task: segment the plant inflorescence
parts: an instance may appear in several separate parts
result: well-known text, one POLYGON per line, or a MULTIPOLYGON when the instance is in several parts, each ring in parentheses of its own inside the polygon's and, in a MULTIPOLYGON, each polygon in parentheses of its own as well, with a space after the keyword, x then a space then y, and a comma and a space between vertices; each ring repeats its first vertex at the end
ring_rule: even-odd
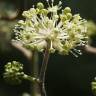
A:
MULTIPOLYGON (((70 7, 65 7, 63 10, 61 6, 62 2, 60 1, 58 5, 54 5, 52 0, 52 4, 47 3, 49 4, 48 8, 45 8, 44 4, 40 2, 38 3, 37 3, 36 7, 31 8, 27 11, 24 11, 23 14, 22 14, 25 19, 26 20, 19 20, 17 25, 16 25, 14 30, 16 37, 15 36, 15 41, 18 41, 22 43, 24 47, 26 47, 30 49, 39 51, 41 52, 45 50, 47 46, 48 42, 50 42, 50 47, 49 49, 51 53, 55 53, 53 52, 57 51, 62 54, 68 54, 69 52, 73 53, 71 49, 73 49, 77 46, 81 46, 86 44, 87 42, 87 28, 85 24, 86 24, 86 20, 81 18, 79 14, 77 14, 73 15, 71 11, 70 7), (61 13, 59 12, 60 10, 61 12, 61 13)), ((75 49, 76 52, 81 54, 79 49, 79 51, 78 51, 75 49)))
POLYGON ((55 5, 54 4, 54 0, 51 0, 51 4, 50 5, 49 0, 46 0, 48 4, 48 7, 46 8, 43 3, 39 2, 36 6, 34 6, 28 10, 23 12, 23 14, 22 14, 25 19, 23 20, 19 20, 17 24, 14 29, 15 36, 16 37, 12 40, 14 44, 14 41, 18 43, 18 42, 22 44, 22 46, 26 48, 31 49, 31 51, 36 51, 44 53, 44 56, 42 64, 40 71, 39 77, 37 78, 32 77, 25 74, 24 73, 22 64, 17 63, 19 62, 14 61, 11 63, 9 62, 6 66, 5 64, 5 69, 4 78, 7 78, 8 81, 13 80, 21 82, 22 77, 24 79, 25 79, 39 83, 42 92, 40 93, 46 96, 46 93, 44 85, 45 75, 50 52, 51 53, 55 53, 53 52, 58 51, 58 53, 66 55, 70 52, 77 57, 78 55, 76 54, 81 54, 81 51, 76 49, 76 47, 86 45, 88 41, 87 31, 86 20, 81 18, 79 14, 72 14, 71 9, 70 7, 66 7, 63 9, 61 5, 62 5, 62 2, 60 0, 59 4, 55 5))

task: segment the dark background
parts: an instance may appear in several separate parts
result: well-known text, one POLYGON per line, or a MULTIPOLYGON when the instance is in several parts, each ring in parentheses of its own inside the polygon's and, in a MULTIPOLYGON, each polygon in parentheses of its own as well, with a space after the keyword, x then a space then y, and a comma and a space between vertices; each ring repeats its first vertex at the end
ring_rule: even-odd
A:
MULTIPOLYGON (((94 78, 96 75, 96 55, 89 53, 85 52, 87 51, 82 50, 83 54, 77 58, 72 55, 64 56, 57 54, 52 54, 50 57, 48 68, 46 74, 46 88, 48 96, 93 96, 91 88, 91 83, 94 78)), ((5 63, 11 60, 17 60, 21 61, 24 64, 26 72, 28 72, 28 63, 25 57, 19 52, 13 48, 11 51, 5 52, 1 52, 0 59, 0 75, 1 73, 0 82, 0 96, 22 96, 20 95, 24 92, 30 92, 29 87, 29 82, 23 81, 23 83, 21 85, 13 86, 6 83, 5 82, 2 77, 3 69, 5 63)), ((62 0, 63 4, 63 7, 70 6, 72 10, 72 13, 80 13, 83 18, 90 20, 96 21, 96 0, 62 0)), ((8 0, 5 2, 12 3, 20 10, 20 14, 18 18, 21 18, 21 14, 23 10, 26 10, 30 8, 34 4, 35 6, 36 2, 41 1, 45 3, 45 0, 8 0)), ((93 39, 92 37, 92 45, 96 46, 95 42, 96 44, 95 35, 93 39)), ((55 0, 55 3, 59 2, 59 0, 55 0)))

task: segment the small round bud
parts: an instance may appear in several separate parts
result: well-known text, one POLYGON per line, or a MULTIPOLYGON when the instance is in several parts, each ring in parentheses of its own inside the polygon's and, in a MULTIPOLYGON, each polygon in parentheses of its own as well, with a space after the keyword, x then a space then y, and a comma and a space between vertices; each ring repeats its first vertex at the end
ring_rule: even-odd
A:
POLYGON ((44 7, 43 3, 39 2, 38 4, 37 2, 37 8, 39 9, 43 9, 44 7))
POLYGON ((36 10, 37 15, 40 11, 37 7, 36 10))
POLYGON ((59 32, 58 28, 54 28, 54 32, 57 33, 59 32))
POLYGON ((31 16, 31 12, 33 14, 36 14, 36 9, 34 8, 30 8, 29 13, 31 16))
POLYGON ((54 48, 50 48, 49 51, 50 53, 54 53, 55 51, 55 49, 54 48))
POLYGON ((58 19, 60 17, 58 15, 54 15, 54 19, 58 19))
POLYGON ((69 13, 71 13, 71 11, 70 7, 66 7, 63 11, 64 14, 69 13))
POLYGON ((17 23, 22 24, 25 22, 23 20, 18 20, 20 21, 17 23))
POLYGON ((72 14, 71 13, 67 13, 66 15, 68 19, 71 19, 72 18, 72 14))
POLYGON ((22 16, 26 17, 24 18, 28 17, 28 11, 23 11, 22 16))
POLYGON ((60 19, 63 21, 67 20, 67 16, 65 15, 60 15, 60 19))
POLYGON ((42 9, 42 14, 47 15, 48 14, 48 10, 44 9, 42 9))

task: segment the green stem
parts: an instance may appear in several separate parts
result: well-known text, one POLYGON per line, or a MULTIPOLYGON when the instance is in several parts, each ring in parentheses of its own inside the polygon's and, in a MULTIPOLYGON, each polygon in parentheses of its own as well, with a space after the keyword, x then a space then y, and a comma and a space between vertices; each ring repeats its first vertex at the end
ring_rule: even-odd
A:
POLYGON ((40 82, 38 78, 32 77, 28 75, 24 74, 23 77, 23 79, 27 80, 33 83, 39 83, 40 82))
MULTIPOLYGON (((38 78, 39 73, 38 75, 39 70, 38 59, 38 55, 37 51, 33 51, 32 62, 31 66, 32 70, 31 68, 32 75, 33 77, 38 78)), ((41 94, 39 86, 39 82, 33 82, 31 89, 31 92, 32 96, 41 96, 41 94)))
POLYGON ((40 87, 41 85, 41 94, 42 96, 46 96, 45 83, 45 76, 48 63, 49 56, 50 52, 49 53, 50 46, 50 42, 48 42, 47 47, 45 51, 45 52, 42 64, 40 72, 40 74, 39 78, 41 82, 40 87))

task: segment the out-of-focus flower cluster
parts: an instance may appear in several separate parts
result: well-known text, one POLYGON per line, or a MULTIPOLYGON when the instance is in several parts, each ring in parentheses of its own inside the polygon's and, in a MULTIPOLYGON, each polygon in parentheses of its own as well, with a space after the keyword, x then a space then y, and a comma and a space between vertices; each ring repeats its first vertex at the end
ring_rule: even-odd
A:
POLYGON ((14 62, 8 62, 5 66, 5 71, 3 75, 5 80, 7 80, 5 81, 11 84, 17 84, 21 83, 22 79, 21 81, 22 78, 21 78, 24 74, 23 69, 23 65, 16 61, 12 61, 14 62))
POLYGON ((18 13, 17 10, 13 4, 9 3, 4 0, 0 0, 0 19, 4 19, 11 20, 17 17, 18 13))
POLYGON ((95 22, 91 21, 87 21, 86 25, 88 30, 88 32, 87 32, 89 36, 94 35, 96 34, 96 26, 95 22))
POLYGON ((94 81, 92 81, 91 85, 92 91, 94 95, 95 96, 96 94, 96 77, 94 81))
POLYGON ((40 82, 38 78, 32 77, 28 75, 23 72, 23 64, 20 64, 22 63, 15 61, 11 61, 13 62, 9 62, 4 66, 5 68, 4 69, 5 71, 3 75, 3 77, 7 83, 14 85, 16 85, 22 83, 22 80, 27 80, 33 82, 40 82))
POLYGON ((17 20, 15 20, 18 14, 17 9, 18 8, 14 8, 16 7, 10 2, 9 4, 6 0, 0 0, 0 53, 3 53, 9 51, 11 47, 10 48, 10 43, 9 45, 11 38, 13 30, 12 32, 12 30, 17 22, 17 20))
MULTIPOLYGON (((58 5, 54 5, 52 0, 51 4, 49 4, 48 0, 46 0, 49 6, 46 9, 42 2, 37 3, 37 6, 29 9, 28 11, 24 11, 22 15, 25 17, 25 20, 20 20, 17 25, 16 25, 14 30, 15 34, 15 41, 18 41, 22 43, 23 45, 24 46, 33 50, 43 51, 47 46, 48 42, 50 42, 50 52, 54 52, 57 51, 60 53, 64 54, 68 54, 69 52, 74 53, 70 50, 77 46, 81 46, 86 44, 88 39, 87 34, 86 20, 81 18, 79 14, 77 14, 73 15, 70 8, 68 7, 63 8, 65 9, 61 9, 62 5, 61 7, 62 2, 60 1, 58 5), (61 10, 61 14, 60 12, 61 10)), ((73 50, 80 54, 80 51, 78 51, 75 49, 73 50)))

